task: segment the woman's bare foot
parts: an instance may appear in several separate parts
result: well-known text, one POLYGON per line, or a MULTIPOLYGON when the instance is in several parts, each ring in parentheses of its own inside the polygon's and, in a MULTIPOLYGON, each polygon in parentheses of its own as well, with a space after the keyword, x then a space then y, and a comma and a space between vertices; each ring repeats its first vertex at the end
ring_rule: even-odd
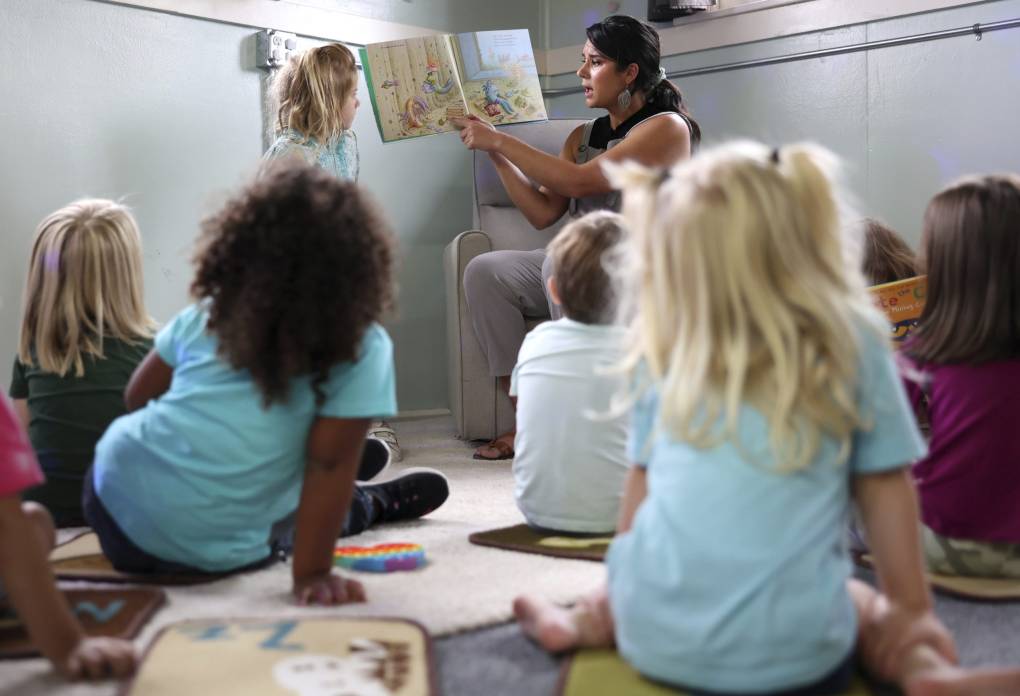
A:
POLYGON ((482 460, 505 460, 514 458, 514 447, 516 431, 513 431, 503 434, 476 449, 472 458, 482 460))
POLYGON ((906 696, 1014 696, 1020 693, 1020 669, 967 669, 952 665, 944 664, 907 679, 904 685, 906 696))
POLYGON ((574 615, 571 611, 534 596, 520 596, 514 600, 513 611, 524 633, 550 652, 560 652, 579 647, 580 638, 574 615))

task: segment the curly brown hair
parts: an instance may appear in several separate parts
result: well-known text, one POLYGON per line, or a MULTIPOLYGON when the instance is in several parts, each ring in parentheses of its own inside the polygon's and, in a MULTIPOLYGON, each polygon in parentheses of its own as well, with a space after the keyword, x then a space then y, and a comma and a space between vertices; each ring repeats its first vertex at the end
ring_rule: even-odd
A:
POLYGON ((317 404, 325 398, 321 388, 334 364, 356 360, 365 330, 392 306, 392 234, 372 203, 356 185, 341 180, 320 169, 295 161, 282 161, 274 164, 214 215, 204 221, 195 261, 197 272, 190 291, 196 299, 208 302, 208 329, 218 337, 218 354, 236 369, 248 369, 267 405, 287 400, 291 378, 310 374, 317 404))

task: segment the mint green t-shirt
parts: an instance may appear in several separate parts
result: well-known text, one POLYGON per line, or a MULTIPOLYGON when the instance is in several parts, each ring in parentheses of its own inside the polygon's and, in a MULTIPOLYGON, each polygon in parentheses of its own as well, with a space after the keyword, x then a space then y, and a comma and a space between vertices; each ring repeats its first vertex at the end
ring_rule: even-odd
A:
POLYGON ((82 485, 85 472, 92 463, 96 443, 112 421, 125 413, 124 390, 134 370, 152 346, 152 338, 141 338, 133 343, 107 337, 103 342, 103 357, 84 355, 84 374, 79 377, 71 373, 62 377, 15 359, 9 393, 13 399, 26 399, 30 416, 29 437, 47 479, 43 485, 26 491, 23 498, 44 504, 50 511, 59 526, 75 526, 84 524, 81 508, 82 485))
POLYGON ((306 444, 310 426, 317 417, 362 419, 392 416, 396 411, 395 380, 391 341, 382 327, 372 324, 365 333, 356 362, 336 364, 324 385, 325 401, 317 407, 309 376, 292 380, 287 401, 263 408, 261 394, 246 370, 236 370, 217 355, 217 337, 206 330, 208 314, 200 303, 182 310, 156 337, 155 348, 162 360, 174 369, 170 389, 141 409, 115 420, 97 446, 93 481, 99 498, 123 532, 140 548, 153 556, 211 572, 231 570, 260 561, 268 555, 271 526, 297 509, 304 471, 306 444))

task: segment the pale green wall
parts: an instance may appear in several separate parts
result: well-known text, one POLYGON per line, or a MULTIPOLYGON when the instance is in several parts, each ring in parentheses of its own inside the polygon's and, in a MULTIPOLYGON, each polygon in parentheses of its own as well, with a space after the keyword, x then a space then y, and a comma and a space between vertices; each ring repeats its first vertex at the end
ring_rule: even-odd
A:
MULTIPOLYGON (((185 304, 191 275, 188 260, 199 223, 254 171, 262 151, 261 72, 254 68, 253 29, 87 0, 3 0, 0 4, 0 61, 4 76, 0 112, 0 234, 4 252, 0 259, 0 385, 9 385, 9 362, 16 349, 20 299, 32 234, 41 217, 75 198, 87 195, 124 199, 136 212, 145 242, 146 301, 152 314, 163 323, 185 304)), ((399 316, 387 325, 395 341, 400 408, 404 411, 447 407, 444 306, 441 251, 456 234, 472 225, 471 159, 454 134, 385 145, 381 144, 362 81, 362 108, 355 123, 362 155, 362 183, 378 197, 393 223, 401 244, 399 316)), ((539 30, 540 0, 512 3, 478 3, 473 0, 349 2, 349 10, 393 21, 456 30, 510 26, 539 30)))
POLYGON ((529 28, 536 46, 543 46, 545 37, 539 24, 545 0, 488 1, 484 0, 334 0, 333 6, 340 11, 379 20, 431 28, 447 32, 459 32, 492 29, 529 28))
MULTIPOLYGON (((738 136, 777 144, 805 139, 821 142, 846 159, 849 180, 863 213, 885 219, 916 246, 924 205, 938 189, 961 174, 1020 169, 1020 138, 1015 137, 1020 109, 1020 28, 987 33, 980 42, 969 36, 771 66, 727 71, 678 81, 710 144, 738 136)), ((781 39, 669 57, 663 61, 667 70, 684 70, 868 41, 873 41, 1020 17, 1019 0, 998 1, 781 39)), ((584 18, 575 0, 552 1, 550 25, 560 29, 550 37, 564 46, 567 35, 576 35, 572 43, 582 43, 584 18)), ((550 117, 592 117, 579 94, 550 99, 550 117)), ((575 75, 553 77, 549 86, 565 87, 577 84, 575 75)))

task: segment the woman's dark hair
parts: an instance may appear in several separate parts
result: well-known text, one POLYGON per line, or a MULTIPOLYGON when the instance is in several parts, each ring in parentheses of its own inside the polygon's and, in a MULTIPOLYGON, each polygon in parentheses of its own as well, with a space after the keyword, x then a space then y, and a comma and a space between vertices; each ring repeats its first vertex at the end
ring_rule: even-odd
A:
POLYGON ((1013 175, 967 177, 937 194, 928 205, 924 218, 921 269, 927 273, 927 298, 919 323, 905 347, 920 362, 976 364, 1020 358, 1020 177, 1013 175))
POLYGON ((365 331, 391 306, 393 293, 391 277, 392 245, 390 232, 358 186, 296 160, 283 160, 268 166, 263 175, 202 224, 202 234, 195 260, 197 271, 190 290, 195 299, 208 301, 208 328, 219 339, 218 353, 235 368, 248 370, 262 395, 264 405, 286 401, 292 378, 310 375, 317 404, 325 398, 322 388, 333 365, 357 359, 365 331))
POLYGON ((586 28, 587 38, 598 51, 615 62, 621 71, 634 62, 638 67, 639 71, 634 83, 634 89, 644 92, 647 101, 683 115, 689 124, 692 132, 692 145, 701 141, 700 127, 686 109, 680 90, 669 79, 658 80, 661 56, 659 35, 653 27, 632 17, 624 15, 612 15, 586 28))
POLYGON ((879 285, 913 277, 918 274, 916 256, 910 246, 894 231, 874 218, 867 218, 862 221, 864 228, 863 261, 862 266, 864 274, 870 285, 879 285))

